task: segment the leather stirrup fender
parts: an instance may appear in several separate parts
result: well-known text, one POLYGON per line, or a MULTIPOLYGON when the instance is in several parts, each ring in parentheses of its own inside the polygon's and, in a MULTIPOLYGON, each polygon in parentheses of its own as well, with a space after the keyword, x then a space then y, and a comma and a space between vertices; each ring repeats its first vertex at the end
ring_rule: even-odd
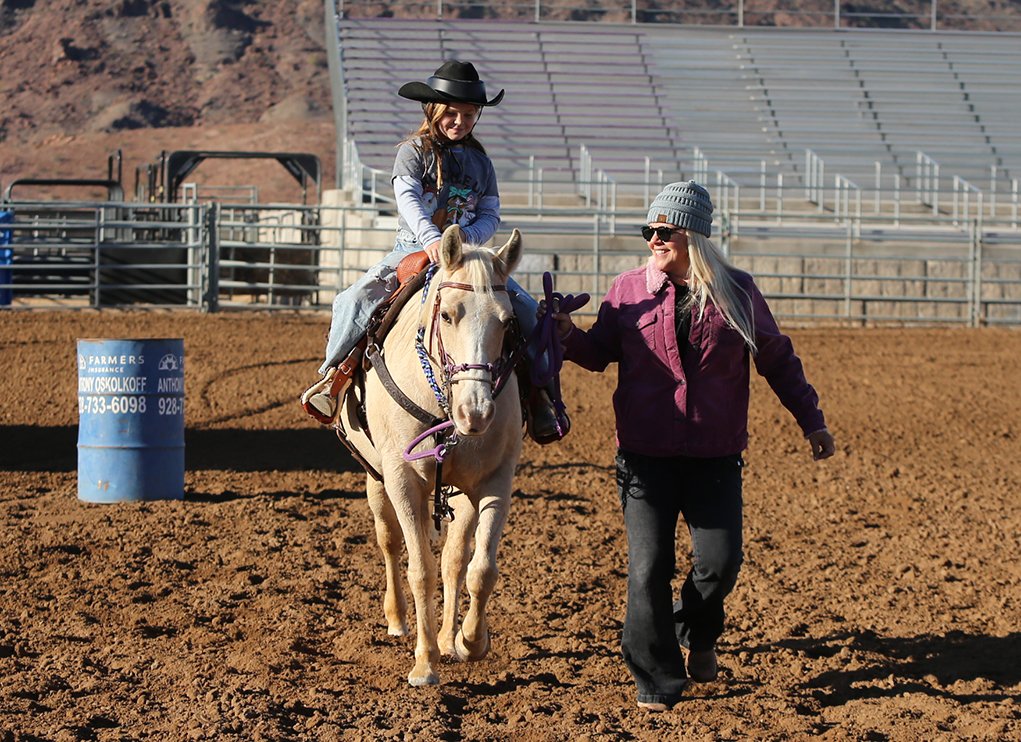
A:
POLYGON ((398 265, 396 271, 396 276, 399 284, 404 285, 412 278, 426 268, 430 262, 427 254, 424 249, 410 254, 403 258, 398 265))

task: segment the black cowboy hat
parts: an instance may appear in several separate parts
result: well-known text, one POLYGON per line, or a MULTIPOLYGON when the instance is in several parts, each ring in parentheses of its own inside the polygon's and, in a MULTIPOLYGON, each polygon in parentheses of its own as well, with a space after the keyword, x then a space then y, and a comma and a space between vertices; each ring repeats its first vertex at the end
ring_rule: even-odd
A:
POLYGON ((449 60, 442 64, 426 82, 410 82, 403 85, 397 93, 402 97, 424 103, 465 103, 480 106, 494 106, 499 104, 503 97, 505 91, 501 90, 491 101, 486 99, 485 83, 481 81, 475 68, 471 63, 449 60))

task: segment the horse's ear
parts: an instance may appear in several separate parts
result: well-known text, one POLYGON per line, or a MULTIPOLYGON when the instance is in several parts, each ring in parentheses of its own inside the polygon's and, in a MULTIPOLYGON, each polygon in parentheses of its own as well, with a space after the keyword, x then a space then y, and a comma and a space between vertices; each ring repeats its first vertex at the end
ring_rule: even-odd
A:
POLYGON ((506 244, 498 250, 494 262, 494 270, 505 278, 511 273, 518 264, 522 255, 522 239, 519 230, 515 228, 506 244))
POLYGON ((440 263, 448 272, 459 268, 463 259, 461 232, 457 225, 451 225, 444 231, 441 243, 440 254, 440 263))

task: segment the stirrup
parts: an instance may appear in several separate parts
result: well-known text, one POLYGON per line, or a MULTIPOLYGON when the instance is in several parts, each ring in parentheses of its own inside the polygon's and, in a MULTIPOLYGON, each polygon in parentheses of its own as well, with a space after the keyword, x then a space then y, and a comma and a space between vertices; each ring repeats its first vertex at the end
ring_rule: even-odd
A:
POLYGON ((308 415, 317 421, 325 425, 332 425, 338 416, 340 406, 338 401, 351 381, 351 373, 354 369, 346 368, 343 363, 340 368, 331 367, 321 379, 303 392, 300 397, 301 405, 308 415))
POLYGON ((302 407, 310 417, 325 425, 332 425, 338 417, 342 399, 361 360, 365 343, 363 339, 337 367, 330 367, 321 379, 302 393, 300 400, 302 407))

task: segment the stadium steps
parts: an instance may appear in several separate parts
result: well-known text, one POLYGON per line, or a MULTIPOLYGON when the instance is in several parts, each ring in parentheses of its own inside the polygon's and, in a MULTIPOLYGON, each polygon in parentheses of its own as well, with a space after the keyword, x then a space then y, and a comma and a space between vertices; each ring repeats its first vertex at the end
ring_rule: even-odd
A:
POLYGON ((342 21, 341 40, 349 123, 364 163, 384 171, 391 168, 395 144, 419 125, 419 107, 394 95, 406 80, 426 80, 442 59, 461 58, 474 62, 492 95, 506 87, 505 102, 484 112, 479 133, 497 168, 503 190, 526 177, 530 163, 567 181, 578 176, 580 144, 586 144, 595 164, 623 184, 643 177, 646 165, 665 179, 693 176, 696 147, 707 160, 710 182, 719 171, 745 185, 757 185, 764 162, 771 185, 783 173, 786 185, 799 185, 805 174, 805 152, 810 149, 826 162, 827 179, 839 173, 863 185, 872 184, 877 162, 885 177, 913 178, 919 150, 941 162, 941 178, 958 175, 981 185, 995 165, 1001 178, 1021 176, 1021 97, 1016 94, 1021 74, 1019 35, 812 29, 740 29, 700 26, 371 19, 342 21))

